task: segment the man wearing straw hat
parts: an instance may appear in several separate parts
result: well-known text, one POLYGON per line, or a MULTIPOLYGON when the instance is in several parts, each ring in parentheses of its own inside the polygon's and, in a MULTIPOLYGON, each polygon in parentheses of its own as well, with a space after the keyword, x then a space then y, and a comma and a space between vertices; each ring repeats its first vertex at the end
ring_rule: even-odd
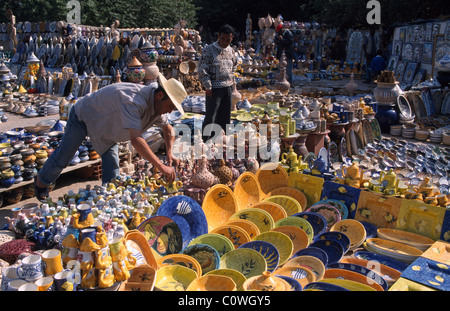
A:
POLYGON ((71 109, 63 137, 58 148, 49 157, 35 179, 35 195, 41 201, 45 201, 49 194, 49 186, 56 181, 64 168, 68 166, 71 160, 87 135, 93 147, 102 159, 102 183, 105 184, 119 176, 119 159, 117 143, 121 142, 130 141, 136 151, 162 173, 167 182, 174 182, 176 175, 172 165, 178 165, 178 160, 172 155, 172 148, 175 136, 166 114, 176 110, 184 114, 181 103, 187 95, 186 91, 181 82, 173 78, 168 80, 160 73, 158 80, 158 88, 131 83, 116 83, 102 88, 80 99, 71 109), (142 134, 152 126, 161 126, 165 142, 168 165, 164 165, 152 151, 142 134))

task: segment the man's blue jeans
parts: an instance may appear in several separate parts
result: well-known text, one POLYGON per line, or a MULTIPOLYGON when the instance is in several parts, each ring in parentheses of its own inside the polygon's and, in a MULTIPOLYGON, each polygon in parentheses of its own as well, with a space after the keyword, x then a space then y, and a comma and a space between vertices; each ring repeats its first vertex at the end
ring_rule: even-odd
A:
MULTIPOLYGON (((72 107, 67 121, 64 135, 59 145, 49 157, 39 172, 39 178, 41 182, 48 186, 56 181, 65 167, 67 167, 78 149, 88 135, 86 124, 78 118, 73 107, 72 107)), ((101 155, 102 163, 102 183, 104 184, 108 183, 113 179, 119 176, 120 172, 118 149, 118 145, 114 143, 105 153, 101 155)))

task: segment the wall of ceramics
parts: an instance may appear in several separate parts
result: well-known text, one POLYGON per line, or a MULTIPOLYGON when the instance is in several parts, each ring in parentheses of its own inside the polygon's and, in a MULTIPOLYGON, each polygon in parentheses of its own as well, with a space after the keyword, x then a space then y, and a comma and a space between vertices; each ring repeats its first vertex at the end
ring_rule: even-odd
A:
POLYGON ((403 89, 416 84, 422 80, 434 75, 436 71, 433 72, 435 61, 442 59, 445 55, 450 53, 450 20, 442 21, 430 20, 417 23, 406 24, 395 28, 392 43, 392 52, 387 65, 388 69, 394 71, 396 76, 396 80, 400 82, 403 89))

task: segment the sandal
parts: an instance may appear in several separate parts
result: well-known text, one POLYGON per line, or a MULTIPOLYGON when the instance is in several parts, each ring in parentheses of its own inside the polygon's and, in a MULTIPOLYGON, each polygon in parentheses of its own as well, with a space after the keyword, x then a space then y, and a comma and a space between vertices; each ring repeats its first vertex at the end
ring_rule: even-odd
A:
POLYGON ((34 187, 35 195, 38 200, 43 203, 45 203, 47 198, 49 197, 49 189, 48 187, 42 188, 38 187, 36 182, 37 178, 37 176, 35 176, 34 179, 34 187))

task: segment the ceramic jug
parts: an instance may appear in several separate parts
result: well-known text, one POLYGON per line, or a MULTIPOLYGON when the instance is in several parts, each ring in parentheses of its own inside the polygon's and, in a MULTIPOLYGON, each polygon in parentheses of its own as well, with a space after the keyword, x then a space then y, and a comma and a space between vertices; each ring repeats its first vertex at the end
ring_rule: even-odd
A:
POLYGON ((326 164, 321 155, 318 155, 320 156, 316 159, 315 160, 311 158, 309 160, 309 165, 311 172, 312 175, 323 175, 326 171, 326 164))
POLYGON ((347 185, 358 188, 361 186, 362 182, 363 172, 359 167, 358 162, 354 161, 351 166, 345 166, 345 165, 341 167, 342 176, 343 176, 347 185))
POLYGON ((211 186, 215 184, 216 180, 215 176, 208 170, 207 163, 208 163, 207 159, 204 155, 200 161, 199 159, 199 168, 192 177, 191 180, 191 184, 198 188, 200 188, 206 190, 210 188, 211 186))
POLYGON ((389 172, 383 171, 380 172, 380 179, 381 183, 384 187, 385 191, 383 192, 391 191, 395 190, 394 195, 397 191, 397 187, 398 187, 399 180, 394 172, 392 168, 387 171, 389 172))

